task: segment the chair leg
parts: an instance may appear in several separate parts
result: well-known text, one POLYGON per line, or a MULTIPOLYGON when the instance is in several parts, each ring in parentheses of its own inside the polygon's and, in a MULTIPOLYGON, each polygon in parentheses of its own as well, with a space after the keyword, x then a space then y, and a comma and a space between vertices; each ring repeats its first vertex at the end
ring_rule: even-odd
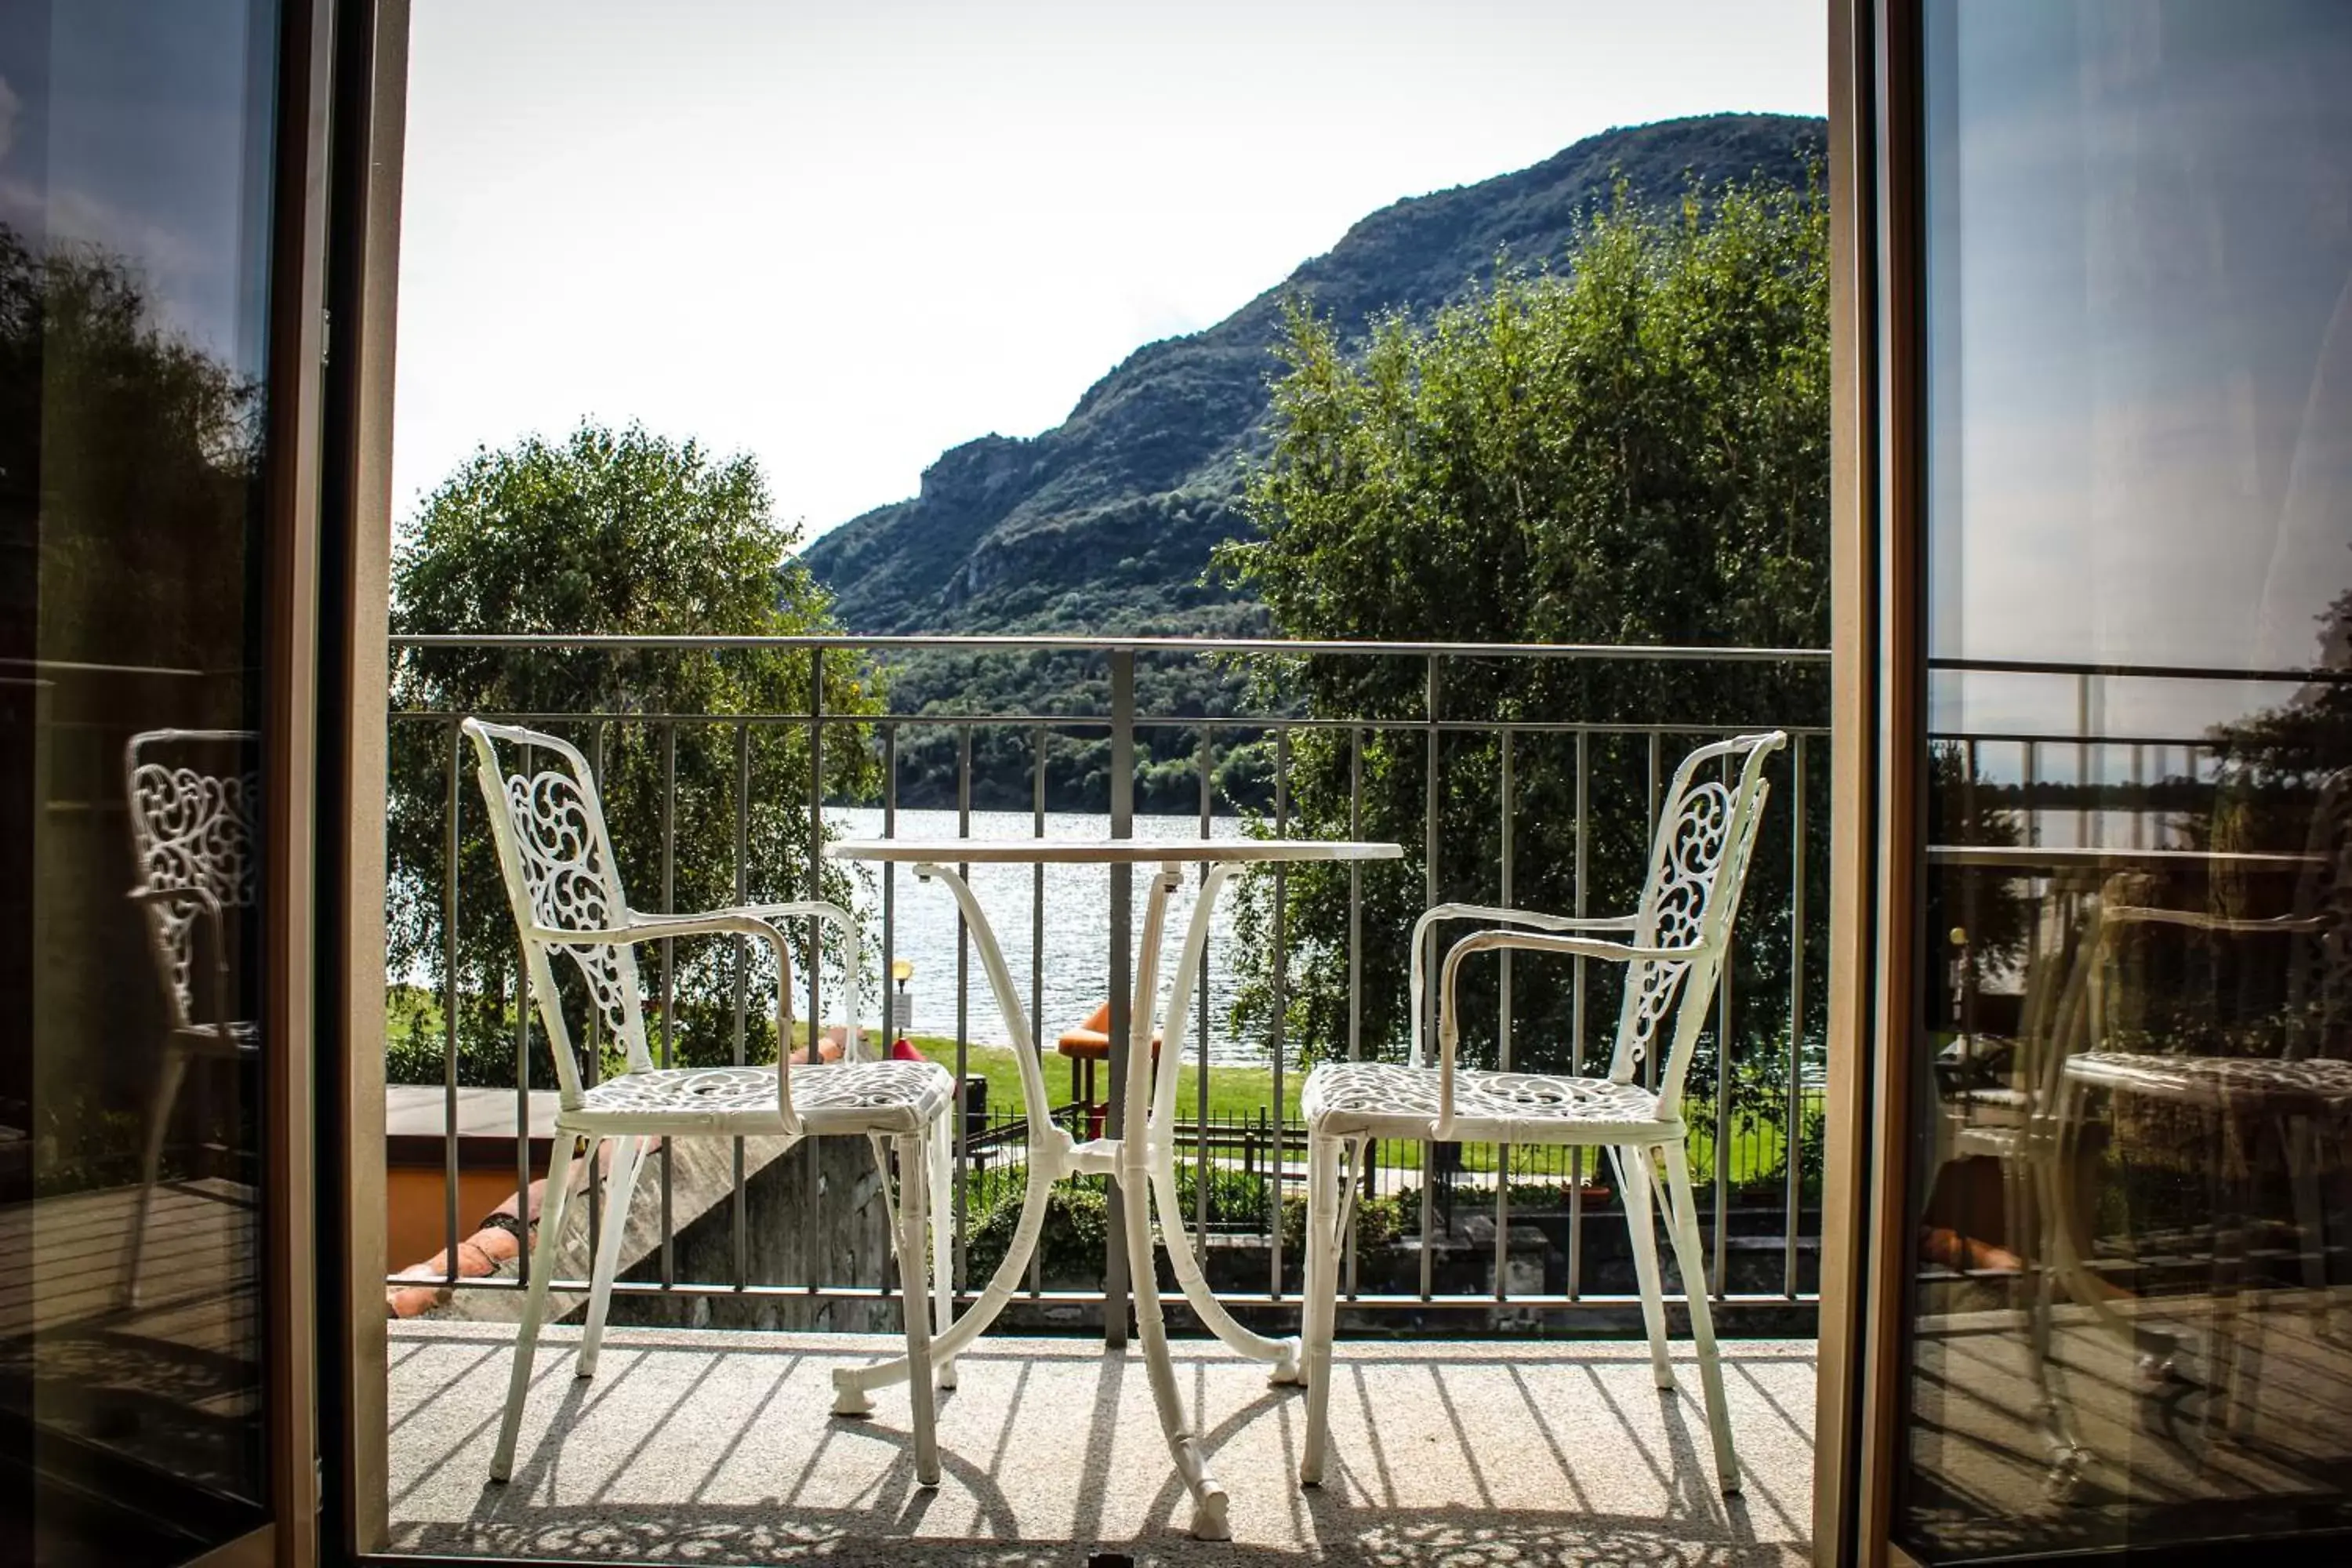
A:
MULTIPOLYGON (((932 1332, 944 1335, 951 1326, 953 1315, 953 1210, 951 1197, 953 1170, 954 1110, 950 1110, 933 1123, 929 1177, 930 1263, 933 1306, 932 1332)), ((957 1369, 951 1358, 934 1368, 937 1387, 951 1391, 956 1385, 957 1369)))
POLYGON ((1302 1362, 1307 1390, 1307 1405, 1299 1477, 1301 1486, 1321 1485, 1328 1446, 1332 1352, 1335 1335, 1339 1239, 1338 1218, 1345 1211, 1339 1187, 1340 1141, 1309 1131, 1306 1228, 1307 1258, 1302 1306, 1302 1362))
POLYGON ((1625 1148, 1612 1147, 1609 1152, 1622 1193, 1644 1322, 1651 1352, 1656 1387, 1670 1392, 1677 1386, 1670 1358, 1651 1187, 1650 1163, 1646 1150, 1637 1146, 1625 1148))
MULTIPOLYGON (((595 1375, 627 1215, 633 1200, 634 1188, 646 1162, 652 1140, 645 1137, 618 1139, 606 1191, 603 1229, 593 1270, 591 1300, 577 1361, 577 1375, 584 1379, 595 1375)), ((585 1179, 592 1183, 595 1176, 592 1166, 585 1179)))
POLYGON ((902 1312, 906 1331, 909 1388, 915 1439, 917 1485, 930 1489, 940 1484, 940 1466, 937 1445, 933 1378, 919 1373, 929 1365, 929 1332, 925 1288, 926 1212, 929 1197, 931 1137, 928 1130, 897 1139, 900 1177, 896 1247, 900 1274, 902 1312))
POLYGON ((123 1305, 136 1308, 140 1303, 142 1262, 145 1236, 151 1218, 154 1193, 160 1175, 161 1156, 180 1088, 184 1080, 188 1058, 184 1051, 167 1047, 150 1114, 142 1154, 141 1192, 124 1247, 118 1288, 123 1305))
POLYGON ((2329 1298, 2326 1259, 2326 1217, 2320 1193, 2319 1162, 2311 1118, 2300 1114, 2288 1119, 2287 1142, 2292 1208, 2299 1243, 2308 1311, 2325 1331, 2329 1298))
POLYGON ((517 1342, 507 1403, 490 1469, 491 1480, 503 1483, 510 1479, 520 1419, 529 1389, 538 1335, 542 1322, 545 1301, 573 1177, 572 1159, 575 1142, 585 1144, 581 1167, 593 1170, 599 1140, 560 1133, 552 1141, 543 1194, 538 1237, 531 1254, 531 1274, 517 1342))
POLYGON ((1662 1148, 1669 1181, 1672 1234, 1687 1303, 1722 1491, 1728 1495, 1740 1490, 1740 1474, 1736 1458, 1708 1300, 1706 1278, 1685 1151, 1681 1143, 1666 1143, 1662 1148))

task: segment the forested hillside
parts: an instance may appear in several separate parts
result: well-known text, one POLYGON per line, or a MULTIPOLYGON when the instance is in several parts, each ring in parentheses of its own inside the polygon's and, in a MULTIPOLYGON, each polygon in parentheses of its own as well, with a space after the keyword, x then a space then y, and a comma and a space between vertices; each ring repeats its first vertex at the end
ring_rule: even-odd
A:
MULTIPOLYGON (((1348 339, 1385 310, 1426 311, 1492 280, 1498 267, 1561 269, 1576 228, 1622 179, 1642 202, 1663 205, 1733 180, 1801 181, 1823 148, 1825 126, 1812 118, 1722 114, 1614 131, 1579 142, 1536 166, 1475 184, 1400 201, 1359 221, 1338 243, 1213 328, 1143 346, 1085 393, 1062 425, 1031 438, 987 435, 946 452, 924 473, 919 496, 874 510, 821 536, 803 557, 852 632, 1248 633, 1270 629, 1265 611, 1235 585, 1208 576, 1213 548, 1249 531, 1239 503, 1244 460, 1265 448, 1264 427, 1286 300, 1302 300, 1348 339)), ((926 655, 901 662, 890 683, 897 711, 1101 711, 1100 661, 926 655)), ((1148 698, 1160 712, 1218 713, 1236 696, 1238 676, 1206 665, 1156 673, 1148 698)), ((1027 804, 1027 772, 1005 736, 982 738, 982 803, 1027 804)), ((949 762, 944 737, 913 738, 908 800, 937 799, 949 762)), ((1080 746, 1051 763, 1052 794, 1073 804, 1100 765, 1080 746)), ((1192 753, 1192 738, 1171 731, 1139 739, 1166 764, 1192 753)), ((1171 768, 1163 768, 1173 807, 1192 798, 1171 768)))

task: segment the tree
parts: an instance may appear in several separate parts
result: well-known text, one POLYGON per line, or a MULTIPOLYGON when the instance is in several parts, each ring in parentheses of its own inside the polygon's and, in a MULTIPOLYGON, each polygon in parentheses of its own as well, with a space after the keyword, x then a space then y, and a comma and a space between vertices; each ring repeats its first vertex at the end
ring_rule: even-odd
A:
MULTIPOLYGON (((0 1098, 28 1116, 29 1179, 47 1192, 132 1179, 139 1169, 136 1130, 151 1099, 167 1021, 142 918, 121 895, 131 878, 119 758, 131 732, 158 727, 249 729, 262 697, 250 668, 257 644, 251 575, 261 516, 262 396, 257 382, 176 328, 136 259, 92 244, 27 237, 0 222, 0 774, 15 804, 0 828, 0 1018, 22 1045, 0 1069, 0 1098)), ((247 1147, 241 1121, 259 1101, 236 1063, 200 1066, 220 1091, 184 1099, 197 1145, 247 1147)))
MULTIPOLYGON (((38 567, 17 574, 16 590, 39 598, 5 605, 16 630, 47 659, 215 668, 236 661, 247 616, 247 537, 257 525, 263 402, 259 384, 172 329, 152 306, 149 283, 131 258, 93 246, 58 244, 36 252, 12 227, 0 224, 0 538, 38 567)), ((215 721, 231 726, 247 721, 233 691, 215 721)))
MULTIPOLYGON (((577 744, 596 764, 624 883, 639 907, 687 909, 737 903, 738 773, 742 774, 743 895, 755 902, 849 895, 846 875, 828 868, 818 895, 810 883, 810 726, 772 720, 808 712, 821 666, 824 712, 852 720, 825 727, 823 788, 831 798, 866 793, 877 771, 861 719, 880 708, 858 661, 845 650, 553 651, 476 648, 411 650, 394 667, 395 711, 441 717, 394 721, 389 797, 389 919, 393 971, 434 984, 453 942, 460 996, 461 1075, 472 1082, 514 1081, 516 943, 469 760, 461 760, 457 920, 450 927, 443 901, 446 810, 457 716, 517 714, 577 744)), ((715 458, 695 444, 585 423, 559 444, 530 437, 505 450, 478 452, 429 497, 394 558, 394 632, 793 636, 834 631, 826 598, 791 553, 798 532, 776 521, 765 481, 751 457, 715 458)), ((679 1063, 733 1060, 735 962, 750 962, 747 1059, 774 1059, 772 1013, 763 1026, 759 953, 739 960, 734 943, 684 942, 676 949, 669 1024, 648 1023, 679 1063)), ((396 1029, 394 1075, 439 1079, 441 1042, 417 994, 405 1036, 396 1029)), ((809 933, 794 929, 796 980, 806 984, 809 933)), ((577 1039, 584 1039, 585 1005, 567 994, 577 1039)), ((535 1052, 534 1080, 551 1084, 543 1043, 535 1052)), ((658 984, 659 950, 646 950, 647 981, 658 984)))
MULTIPOLYGON (((1624 186, 1580 229, 1564 275, 1508 270, 1425 321, 1392 313, 1353 345, 1302 304, 1289 307, 1265 457, 1248 475, 1245 504, 1261 537, 1223 549, 1220 564, 1262 594, 1281 630, 1294 637, 1825 647, 1828 617, 1829 343, 1827 207, 1816 179, 1795 185, 1763 179, 1686 195, 1676 210, 1645 210, 1624 186)), ((1413 858, 1391 872, 1364 874, 1363 1038, 1370 1054, 1399 1048, 1406 1030, 1407 933, 1423 901, 1423 809, 1433 744, 1440 804, 1436 893, 1441 900, 1496 900, 1502 745, 1492 732, 1418 729, 1433 681, 1441 718, 1664 728, 1662 764, 1669 773, 1690 739, 1673 727, 1822 721, 1826 677, 1816 665, 1305 658, 1282 677, 1317 715, 1387 720, 1361 731, 1360 774, 1347 730, 1299 730, 1291 752, 1293 831, 1342 833, 1360 775, 1361 836, 1402 840, 1413 858)), ((1528 908, 1576 908, 1578 751, 1588 767, 1586 907, 1595 913, 1632 907, 1644 871, 1652 744, 1646 732, 1516 736, 1513 901, 1528 908)), ((1751 880, 1734 986, 1757 1097, 1785 1084, 1790 845, 1786 810, 1771 813, 1751 880)), ((1348 874, 1299 868, 1286 881, 1286 1035, 1311 1058, 1346 1039, 1348 874)), ((1514 970, 1515 1065, 1566 1069, 1573 1048, 1574 965, 1534 961, 1514 970)), ((1494 1055, 1498 987, 1487 963, 1466 992, 1465 1053, 1494 1055)), ((1590 1067, 1608 1047, 1616 977, 1591 964, 1585 1009, 1590 1067)), ((1249 947, 1262 952, 1276 913, 1262 885, 1243 910, 1249 947)), ((1809 789, 1811 851, 1826 854, 1826 773, 1815 772, 1809 789)), ((1272 973, 1262 973, 1241 1005, 1269 1022, 1272 973)))

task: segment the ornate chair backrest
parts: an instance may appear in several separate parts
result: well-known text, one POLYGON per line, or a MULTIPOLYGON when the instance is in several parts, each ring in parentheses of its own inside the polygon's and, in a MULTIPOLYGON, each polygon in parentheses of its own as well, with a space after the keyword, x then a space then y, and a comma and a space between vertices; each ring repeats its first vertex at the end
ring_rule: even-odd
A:
POLYGON ((1633 1082, 1654 1050, 1660 1024, 1671 1014, 1676 1021, 1659 1082, 1660 1106, 1676 1108, 1736 917, 1766 795, 1765 760, 1787 742, 1785 732, 1744 735, 1700 746, 1686 756, 1675 773, 1654 841, 1650 867, 1632 942, 1641 947, 1699 947, 1696 956, 1680 960, 1643 960, 1628 963, 1611 1078, 1621 1084, 1633 1082), (1727 775, 1736 758, 1739 763, 1736 780, 1700 777, 1719 763, 1727 775))
POLYGON ((541 1016, 549 1035, 563 1106, 579 1105, 584 1093, 549 952, 563 952, 577 965, 596 1014, 625 1051, 632 1072, 653 1068, 644 1025, 639 976, 632 948, 618 943, 568 943, 545 933, 616 929, 631 920, 594 778, 579 750, 551 734, 467 718, 460 726, 477 748, 479 781, 505 884, 541 1016), (499 742, 515 747, 522 771, 510 771, 499 760, 499 742))
MULTIPOLYGON (((2291 909, 2283 919, 2291 941, 2284 954, 2283 1033, 2278 1056, 2283 1061, 2343 1055, 2352 1047, 2352 767, 2326 774, 2312 798, 2291 909)), ((2091 969, 2091 1015, 2068 1048, 2110 1048, 2116 1037, 2131 1036, 2158 987, 2146 973, 2113 979, 2109 971, 2134 958, 2126 942, 2154 923, 2216 932, 2230 948, 2244 948, 2249 925, 2228 923, 2252 918, 2257 927, 2266 910, 2249 896, 2248 885, 2263 879, 2220 866, 2210 872, 2205 910, 2170 910, 2159 878, 2142 870, 2127 870, 2106 878, 2088 918, 2099 940, 2084 948, 2082 962, 2091 969), (2126 910, 2126 918, 2107 919, 2106 910, 2126 910), (2166 917, 2151 921, 2150 910, 2166 917)), ((2239 816, 2252 816, 2266 787, 2249 766, 2225 764, 2217 795, 2237 797, 2239 816)), ((2238 842, 2217 832, 2216 841, 2236 848, 2238 842)), ((2158 1048, 2149 1038, 2139 1048, 2158 1048)))
POLYGON ((2010 1079, 2033 1110, 2039 1112, 2057 1104, 2068 1059, 2093 1047, 2105 1033, 2099 995, 2101 973, 2110 959, 2103 911, 2107 906, 2147 902, 2148 877, 2138 871, 2108 874, 2095 868, 2056 872, 2027 905, 2030 925, 2023 979, 2024 991, 2010 1079))
MULTIPOLYGON (((150 943, 175 1028, 183 1030, 227 1023, 220 1017, 198 1017, 195 994, 196 929, 201 916, 214 916, 213 943, 229 942, 229 911, 254 908, 257 900, 258 770, 247 767, 257 738, 253 731, 166 730, 135 734, 125 748, 126 794, 137 879, 131 894, 145 910, 150 943), (234 754, 236 771, 224 771, 219 764, 234 754), (212 762, 211 769, 195 765, 191 758, 212 762)), ((226 961, 225 947, 215 947, 215 962, 226 961)))

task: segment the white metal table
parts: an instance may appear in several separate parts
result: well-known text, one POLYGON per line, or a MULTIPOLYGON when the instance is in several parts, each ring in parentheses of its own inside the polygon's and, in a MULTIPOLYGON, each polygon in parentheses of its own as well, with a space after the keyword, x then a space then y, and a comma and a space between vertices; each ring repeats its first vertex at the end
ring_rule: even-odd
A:
MULTIPOLYGON (((911 864, 918 877, 945 884, 963 912, 1015 1050, 1028 1122, 1028 1184, 1015 1235, 994 1275, 963 1315, 932 1341, 931 1352, 942 1385, 952 1386, 954 1357, 989 1327, 1016 1293, 1040 1236, 1052 1184, 1067 1174, 1111 1174, 1118 1178, 1139 1333, 1159 1415, 1174 1461, 1194 1500, 1193 1533, 1208 1540, 1229 1537, 1226 1492, 1208 1472, 1199 1434, 1183 1409, 1167 1340, 1152 1252, 1150 1209, 1153 1197, 1171 1227, 1181 1226, 1175 1173, 1174 1105, 1188 1001, 1199 973, 1217 895, 1232 872, 1253 865, 1397 858, 1402 851, 1397 844, 1315 840, 893 839, 839 841, 825 847, 829 858, 911 864), (1152 868, 1132 988, 1121 1136, 1079 1142, 1055 1121, 1034 1035, 987 914, 956 867, 972 864, 1147 866, 1152 868), (1206 868, 1180 952, 1156 1073, 1150 1044, 1168 902, 1188 864, 1206 868)), ((1297 1382, 1301 1374, 1300 1341, 1258 1335, 1237 1323, 1207 1286, 1192 1252, 1171 1228, 1169 1259, 1186 1300, 1220 1342, 1246 1357, 1273 1363, 1272 1382, 1297 1382)), ((905 1379, 908 1365, 904 1359, 835 1372, 836 1414, 863 1414, 871 1408, 870 1390, 905 1379)))

